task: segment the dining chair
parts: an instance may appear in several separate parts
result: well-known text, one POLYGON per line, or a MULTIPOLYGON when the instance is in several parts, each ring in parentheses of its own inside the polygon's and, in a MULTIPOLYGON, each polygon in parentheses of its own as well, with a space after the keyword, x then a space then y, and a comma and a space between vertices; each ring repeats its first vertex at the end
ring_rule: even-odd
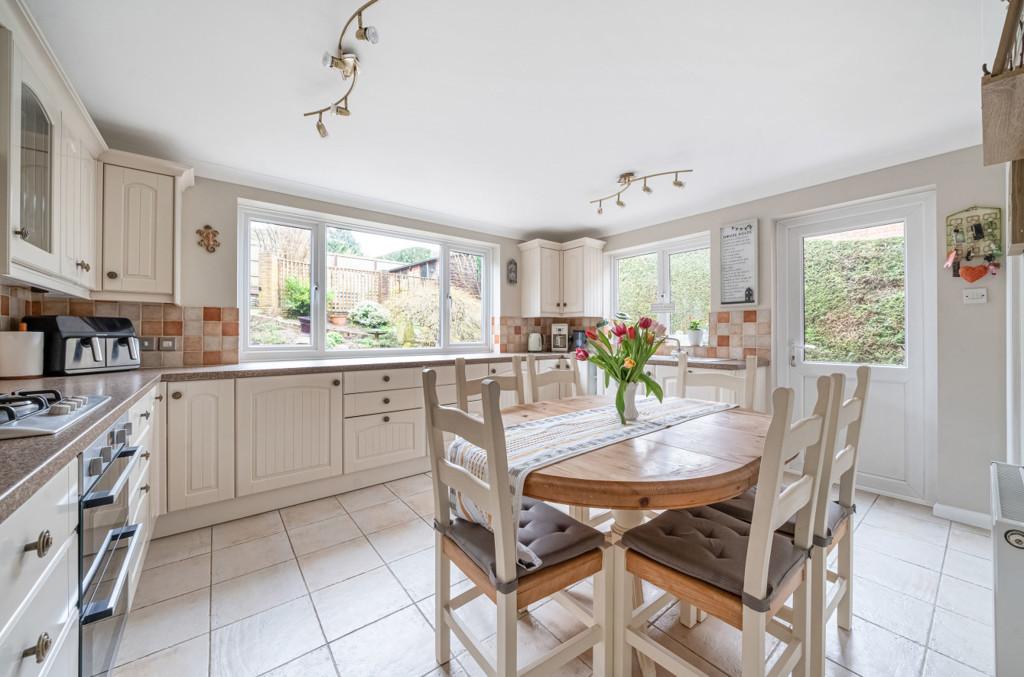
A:
POLYGON ((696 387, 713 387, 717 389, 716 399, 720 398, 722 389, 730 392, 735 403, 747 410, 753 410, 758 383, 757 356, 748 356, 745 360, 745 368, 740 376, 733 371, 719 370, 710 370, 700 373, 693 373, 688 364, 688 356, 684 353, 679 353, 677 362, 676 397, 686 397, 687 388, 696 387))
POLYGON ((766 636, 771 633, 786 645, 771 670, 771 675, 808 674, 810 628, 810 553, 818 487, 821 480, 822 452, 834 390, 832 380, 824 375, 817 380, 817 398, 812 415, 792 424, 794 390, 780 387, 773 394, 773 413, 760 461, 753 523, 747 523, 712 507, 672 510, 626 532, 615 548, 615 609, 616 670, 629 675, 632 647, 675 674, 695 674, 698 669, 648 636, 644 627, 652 616, 676 599, 699 608, 742 631, 742 676, 766 675, 766 636), (631 597, 633 575, 649 582, 666 592, 632 612, 631 597), (801 476, 783 489, 782 480, 787 460, 804 451, 806 461, 801 476), (795 517, 797 527, 792 538, 776 533, 777 527, 795 517), (792 595, 792 608, 780 615, 792 595))
POLYGON ((512 359, 512 374, 497 376, 492 375, 474 379, 466 379, 466 358, 458 357, 455 362, 455 371, 456 401, 460 409, 469 413, 469 398, 474 396, 481 395, 483 382, 488 379, 498 384, 501 390, 516 393, 516 404, 524 404, 525 400, 521 362, 521 358, 515 355, 512 359))
POLYGON ((562 368, 560 361, 556 361, 555 368, 544 372, 538 372, 537 361, 535 355, 528 355, 527 360, 527 371, 529 379, 532 403, 541 401, 540 388, 554 384, 564 384, 572 386, 573 396, 580 396, 584 394, 578 368, 573 360, 567 360, 568 364, 567 368, 562 368))
POLYGON ((485 673, 494 676, 557 674, 558 668, 592 648, 594 675, 611 674, 612 623, 610 611, 610 587, 607 582, 612 550, 600 532, 539 501, 524 497, 519 514, 514 516, 498 384, 486 378, 481 385, 482 420, 454 407, 439 405, 435 371, 426 368, 422 373, 427 436, 435 503, 435 648, 438 665, 450 661, 452 632, 485 673), (584 629, 517 672, 517 611, 550 596, 585 625, 584 629), (478 636, 453 612, 483 594, 495 604, 497 619, 494 661, 485 655, 484 638, 478 636), (447 459, 443 436, 447 431, 486 451, 487 482, 447 459), (470 500, 491 516, 490 528, 450 515, 452 491, 470 500), (594 601, 591 611, 563 591, 587 577, 593 577, 594 601), (474 586, 452 598, 450 567, 453 562, 474 586), (517 539, 540 559, 541 564, 528 570, 517 563, 517 539))

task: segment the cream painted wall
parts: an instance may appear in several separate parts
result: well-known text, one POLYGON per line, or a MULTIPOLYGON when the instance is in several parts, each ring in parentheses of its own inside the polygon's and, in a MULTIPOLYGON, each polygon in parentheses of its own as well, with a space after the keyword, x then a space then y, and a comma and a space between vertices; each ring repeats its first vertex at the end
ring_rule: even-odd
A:
POLYGON ((496 262, 501 267, 500 315, 519 315, 520 297, 518 287, 511 287, 505 282, 504 267, 509 258, 518 258, 518 241, 453 227, 339 205, 231 183, 197 177, 195 185, 184 193, 182 213, 183 241, 182 264, 182 305, 237 306, 237 214, 239 198, 243 198, 390 225, 417 229, 438 234, 471 239, 499 245, 500 253, 496 262), (213 255, 196 245, 194 231, 207 223, 219 231, 220 248, 213 255))
POLYGON ((778 219, 810 210, 907 190, 932 187, 936 190, 938 244, 933 262, 937 283, 938 326, 926 329, 937 332, 938 354, 938 411, 931 413, 937 421, 938 449, 933 501, 970 511, 988 512, 988 462, 1005 459, 1006 299, 1005 275, 984 278, 973 286, 987 286, 989 302, 984 305, 963 305, 961 291, 967 285, 940 267, 945 257, 945 216, 973 205, 1006 206, 1006 183, 1004 166, 983 167, 980 146, 901 165, 605 238, 609 251, 712 229, 712 243, 717 239, 716 228, 753 216, 760 218, 760 254, 759 265, 762 308, 773 305, 774 225, 778 219))

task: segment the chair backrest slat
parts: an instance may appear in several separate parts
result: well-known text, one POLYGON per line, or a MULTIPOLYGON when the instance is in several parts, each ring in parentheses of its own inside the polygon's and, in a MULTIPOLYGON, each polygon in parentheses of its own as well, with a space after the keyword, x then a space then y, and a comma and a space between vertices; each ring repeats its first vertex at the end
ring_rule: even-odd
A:
POLYGON ((525 404, 521 359, 518 355, 512 358, 512 373, 508 375, 495 375, 472 379, 466 378, 466 363, 465 358, 457 358, 455 362, 456 379, 455 380, 457 405, 464 411, 469 411, 469 397, 481 395, 483 382, 489 380, 497 383, 502 391, 514 392, 516 396, 516 404, 525 404))
POLYGON ((578 369, 573 359, 568 360, 569 365, 568 369, 556 369, 538 373, 536 357, 530 354, 527 358, 527 370, 530 382, 531 398, 534 403, 540 401, 540 388, 553 384, 568 384, 572 386, 573 396, 584 395, 578 369))
POLYGON ((740 376, 734 371, 719 370, 702 373, 691 373, 688 361, 688 356, 684 353, 680 353, 677 358, 676 397, 686 397, 687 388, 696 387, 713 387, 719 390, 725 390, 732 393, 734 402, 740 405, 743 409, 753 410, 758 380, 757 365, 759 360, 754 356, 748 356, 745 360, 745 368, 740 376))
MULTIPOLYGON (((856 477, 861 433, 870 385, 871 369, 863 365, 856 370, 856 383, 852 397, 839 405, 830 450, 834 450, 825 460, 823 475, 828 478, 827 487, 823 487, 819 499, 819 505, 827 505, 833 484, 839 482, 839 503, 846 508, 853 508, 855 499, 856 477), (837 449, 839 437, 843 438, 843 446, 837 449)), ((842 400, 845 384, 845 378, 837 374, 840 391, 836 399, 842 400)), ((816 519, 815 534, 824 535, 825 521, 816 519)))

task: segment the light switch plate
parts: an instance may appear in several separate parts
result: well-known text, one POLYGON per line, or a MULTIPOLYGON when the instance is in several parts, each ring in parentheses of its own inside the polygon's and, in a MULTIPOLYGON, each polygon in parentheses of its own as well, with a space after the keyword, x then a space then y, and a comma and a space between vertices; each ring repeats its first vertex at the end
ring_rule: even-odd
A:
POLYGON ((161 337, 158 340, 159 348, 157 348, 161 351, 175 351, 175 337, 161 337))
POLYGON ((154 337, 139 337, 140 349, 143 351, 152 351, 156 349, 154 337))
POLYGON ((987 288, 967 288, 963 290, 963 304, 983 304, 987 303, 987 288))

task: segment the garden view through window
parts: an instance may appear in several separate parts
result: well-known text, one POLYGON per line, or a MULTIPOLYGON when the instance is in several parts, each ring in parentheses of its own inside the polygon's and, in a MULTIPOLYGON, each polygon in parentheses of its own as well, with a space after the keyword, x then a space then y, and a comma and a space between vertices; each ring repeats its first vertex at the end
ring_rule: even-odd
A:
POLYGON ((273 224, 253 219, 249 221, 249 269, 248 346, 257 349, 317 347, 320 332, 325 353, 387 349, 439 349, 449 345, 485 345, 486 255, 453 245, 396 234, 352 229, 329 224, 312 224, 308 227, 273 224), (322 284, 322 316, 317 317, 315 295, 316 284, 322 284), (323 252, 311 256, 321 226, 323 252))
POLYGON ((906 359, 905 300, 905 280, 906 262, 904 223, 896 223, 803 238, 804 304, 804 360, 808 362, 836 362, 860 364, 903 365, 906 359))

